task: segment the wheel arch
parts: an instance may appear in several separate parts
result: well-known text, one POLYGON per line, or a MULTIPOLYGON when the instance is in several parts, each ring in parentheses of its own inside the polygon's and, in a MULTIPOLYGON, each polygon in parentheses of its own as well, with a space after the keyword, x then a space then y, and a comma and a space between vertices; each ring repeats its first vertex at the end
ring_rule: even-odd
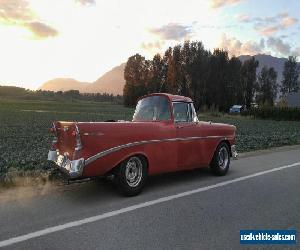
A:
POLYGON ((106 173, 106 175, 110 175, 114 174, 116 170, 120 167, 121 163, 130 158, 131 157, 136 156, 141 157, 145 160, 146 164, 147 171, 149 174, 149 159, 147 155, 143 152, 135 152, 131 153, 123 157, 106 173))
POLYGON ((223 142, 225 142, 227 145, 229 150, 230 156, 231 158, 232 156, 231 145, 228 139, 223 139, 225 140, 222 140, 219 144, 223 142))
POLYGON ((230 157, 232 157, 231 147, 230 143, 228 139, 225 138, 221 140, 216 144, 216 148, 215 146, 210 162, 210 165, 213 160, 215 154, 218 147, 221 143, 226 143, 228 147, 229 151, 230 157))

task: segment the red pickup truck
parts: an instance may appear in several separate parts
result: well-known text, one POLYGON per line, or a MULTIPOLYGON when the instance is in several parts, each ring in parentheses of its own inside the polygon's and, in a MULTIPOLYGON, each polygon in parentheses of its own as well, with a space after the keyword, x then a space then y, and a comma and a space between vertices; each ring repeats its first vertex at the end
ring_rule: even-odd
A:
POLYGON ((223 176, 227 173, 230 163, 230 157, 236 157, 237 153, 235 148, 236 134, 236 127, 231 125, 199 121, 191 99, 187 97, 160 93, 146 95, 139 100, 131 122, 124 121, 112 122, 66 122, 60 121, 54 122, 51 130, 54 135, 52 147, 48 154, 48 160, 54 161, 59 169, 66 174, 69 179, 78 179, 102 176, 110 176, 117 185, 118 189, 125 195, 130 196, 137 195, 142 189, 148 176, 162 173, 171 172, 210 166, 214 174, 223 176))

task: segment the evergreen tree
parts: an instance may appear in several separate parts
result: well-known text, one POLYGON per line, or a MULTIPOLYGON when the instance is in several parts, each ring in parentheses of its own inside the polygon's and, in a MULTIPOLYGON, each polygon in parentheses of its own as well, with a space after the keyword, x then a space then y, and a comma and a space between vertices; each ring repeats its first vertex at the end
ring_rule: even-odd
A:
POLYGON ((123 92, 124 98, 124 104, 128 106, 135 106, 136 102, 139 97, 148 93, 147 88, 151 78, 150 72, 150 62, 140 55, 137 54, 129 58, 125 67, 124 74, 125 81, 126 81, 123 92))
POLYGON ((297 62, 296 59, 297 58, 293 56, 289 56, 288 60, 285 62, 284 66, 283 75, 282 86, 281 91, 283 95, 287 95, 285 94, 292 92, 297 92, 299 89, 299 82, 298 80, 300 71, 300 67, 297 62))
POLYGON ((165 81, 165 66, 163 60, 159 54, 156 54, 151 62, 151 78, 148 87, 148 92, 151 93, 156 92, 160 92, 163 90, 163 86, 165 81))
POLYGON ((251 58, 243 63, 241 71, 241 79, 242 77, 241 85, 241 89, 243 97, 243 103, 241 104, 245 104, 248 109, 251 107, 251 103, 252 103, 255 91, 256 79, 256 70, 259 64, 258 61, 256 61, 254 57, 251 57, 251 58))
POLYGON ((228 87, 227 85, 228 91, 228 96, 227 107, 236 104, 243 104, 243 93, 241 87, 241 72, 242 64, 240 60, 236 57, 232 57, 229 61, 228 70, 228 87))
POLYGON ((276 97, 277 93, 277 73, 274 69, 273 67, 269 68, 265 66, 264 66, 261 71, 258 77, 257 90, 257 96, 256 98, 258 103, 263 104, 271 105, 272 106, 274 105, 274 101, 276 97))

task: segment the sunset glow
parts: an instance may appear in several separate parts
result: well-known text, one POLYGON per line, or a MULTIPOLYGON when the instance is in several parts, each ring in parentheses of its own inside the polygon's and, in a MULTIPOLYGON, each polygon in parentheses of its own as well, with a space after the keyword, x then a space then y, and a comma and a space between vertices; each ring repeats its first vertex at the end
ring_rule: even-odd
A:
POLYGON ((213 0, 209 1, 191 0, 185 2, 179 1, 155 1, 86 0, 0 0, 0 36, 1 40, 0 55, 0 85, 13 85, 27 88, 36 89, 45 81, 58 77, 67 77, 74 78, 80 81, 90 82, 95 80, 108 70, 126 61, 128 57, 136 53, 140 53, 150 58, 156 53, 163 53, 166 48, 182 42, 187 39, 202 41, 207 49, 221 47, 229 50, 232 55, 266 53, 276 56, 285 57, 289 55, 300 55, 299 32, 300 32, 299 19, 300 1, 265 1, 249 0, 221 1, 213 0))

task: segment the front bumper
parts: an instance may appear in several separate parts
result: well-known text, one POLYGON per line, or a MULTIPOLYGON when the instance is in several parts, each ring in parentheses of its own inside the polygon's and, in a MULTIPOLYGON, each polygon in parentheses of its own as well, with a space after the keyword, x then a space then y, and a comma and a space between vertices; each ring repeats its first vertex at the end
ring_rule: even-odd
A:
POLYGON ((75 160, 71 160, 65 155, 61 155, 56 151, 51 151, 51 149, 48 153, 48 160, 54 162, 59 170, 60 170, 65 174, 71 179, 74 179, 82 177, 83 169, 85 164, 84 162, 84 158, 82 158, 75 160))
POLYGON ((236 148, 236 145, 232 145, 231 148, 231 152, 233 159, 237 159, 238 155, 236 148))

